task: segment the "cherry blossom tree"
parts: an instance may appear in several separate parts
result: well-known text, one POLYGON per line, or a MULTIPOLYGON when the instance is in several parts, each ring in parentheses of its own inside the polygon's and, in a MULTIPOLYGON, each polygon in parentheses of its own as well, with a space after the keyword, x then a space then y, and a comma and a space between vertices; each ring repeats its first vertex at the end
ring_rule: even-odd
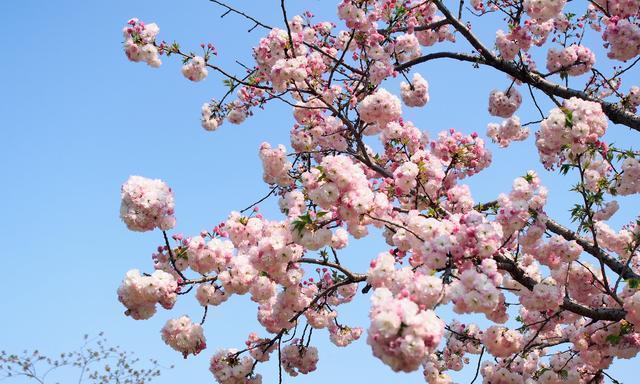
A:
POLYGON ((313 329, 326 329, 332 343, 341 348, 364 336, 374 356, 394 371, 422 371, 428 384, 452 383, 452 372, 468 368, 486 383, 600 383, 614 379, 608 370, 616 359, 634 359, 640 348, 640 232, 640 219, 615 230, 606 223, 621 209, 617 197, 640 193, 640 151, 610 144, 604 137, 607 130, 628 130, 634 141, 640 129, 640 91, 634 66, 640 61, 640 3, 636 0, 459 0, 340 0, 335 21, 316 20, 311 12, 290 16, 284 0, 277 1, 283 19, 279 26, 269 26, 244 10, 213 0, 228 15, 242 20, 262 36, 253 50, 254 61, 237 74, 220 66, 214 44, 202 44, 198 54, 158 38, 159 26, 132 18, 124 28, 124 50, 129 60, 159 67, 164 57, 183 60, 182 74, 190 81, 204 81, 211 73, 224 77, 227 90, 202 106, 202 128, 214 132, 226 123, 239 124, 272 102, 290 105, 295 120, 288 145, 263 143, 258 150, 270 193, 244 210, 232 212, 211 229, 188 237, 169 231, 176 227, 173 192, 165 182, 134 175, 123 185, 121 218, 131 231, 161 231, 162 243, 153 255, 153 274, 129 270, 117 293, 131 319, 149 319, 160 306, 169 310, 180 296, 194 294, 203 309, 202 321, 185 316, 167 321, 162 331, 163 340, 186 358, 207 348, 204 328, 208 307, 221 306, 233 296, 248 294, 257 306, 257 319, 263 328, 248 336, 244 347, 212 351, 210 370, 218 383, 261 383, 258 363, 277 358, 279 378, 314 372, 320 355, 312 340, 313 329), (428 76, 419 73, 422 64, 436 59, 466 62, 469 68, 487 67, 504 75, 504 83, 488 93, 488 113, 503 120, 486 121, 486 133, 465 135, 454 128, 431 137, 403 116, 403 109, 424 107, 430 100, 428 76), (526 170, 494 201, 476 201, 465 180, 491 166, 492 158, 485 141, 493 141, 505 152, 512 142, 526 140, 535 145, 545 171, 565 180, 580 202, 570 207, 573 227, 562 226, 545 208, 548 193, 536 172, 526 170), (381 235, 389 246, 371 253, 369 270, 350 270, 340 255, 350 242, 381 235), (345 324, 339 316, 358 295, 370 297, 370 324, 345 324), (458 321, 444 322, 439 314, 450 310, 494 323, 488 327, 458 321), (263 218, 256 205, 269 198, 277 199, 282 217, 263 218), (516 115, 523 102, 532 103, 538 116, 524 120, 516 115), (482 41, 475 30, 487 26, 495 32, 495 40, 482 41))
POLYGON ((111 346, 101 332, 97 337, 84 336, 84 341, 79 349, 53 356, 44 354, 39 350, 30 351, 26 350, 19 354, 0 351, 0 381, 14 382, 16 378, 22 382, 36 382, 42 384, 53 382, 53 380, 60 379, 60 372, 72 370, 76 371, 78 383, 108 384, 112 383, 127 384, 143 384, 151 382, 161 374, 161 367, 156 360, 149 360, 149 366, 141 366, 143 362, 131 352, 125 351, 118 346, 111 346))

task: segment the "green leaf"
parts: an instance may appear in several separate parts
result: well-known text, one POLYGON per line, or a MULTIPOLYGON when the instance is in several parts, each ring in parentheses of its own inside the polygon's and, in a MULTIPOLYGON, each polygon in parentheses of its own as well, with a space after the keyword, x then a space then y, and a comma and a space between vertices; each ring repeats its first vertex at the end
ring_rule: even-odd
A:
POLYGON ((639 286, 640 288, 640 279, 637 278, 627 279, 626 281, 629 287, 633 289, 638 289, 639 286))
POLYGON ((565 126, 569 128, 572 128, 573 126, 573 115, 571 110, 564 108, 562 108, 562 110, 565 114, 565 126))
POLYGON ((536 373, 536 377, 540 377, 543 373, 550 370, 550 368, 542 367, 544 368, 539 369, 536 373))
POLYGON ((533 175, 529 173, 527 173, 523 178, 529 183, 531 183, 533 180, 533 175))
POLYGON ((567 174, 572 167, 574 167, 574 165, 570 164, 562 164, 560 168, 560 173, 563 175, 567 175, 567 174))
POLYGON ((606 337, 606 341, 610 342, 611 344, 616 345, 620 342, 621 338, 621 336, 619 335, 609 335, 606 337))

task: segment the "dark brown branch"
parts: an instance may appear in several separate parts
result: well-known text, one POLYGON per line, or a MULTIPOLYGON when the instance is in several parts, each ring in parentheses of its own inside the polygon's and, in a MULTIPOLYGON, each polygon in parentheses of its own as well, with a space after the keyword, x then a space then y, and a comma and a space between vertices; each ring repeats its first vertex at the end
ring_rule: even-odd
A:
POLYGON ((468 42, 480 53, 480 55, 490 62, 495 61, 496 57, 492 54, 490 50, 484 46, 471 30, 466 27, 462 22, 452 15, 448 8, 439 0, 434 0, 434 3, 437 7, 443 14, 447 20, 449 20, 452 26, 465 37, 468 42))
POLYGON ((216 280, 217 280, 217 276, 206 276, 199 279, 186 279, 182 282, 178 284, 181 286, 188 285, 200 284, 203 283, 212 282, 216 280))
POLYGON ((572 97, 576 97, 585 100, 599 103, 602 107, 603 111, 613 123, 621 124, 640 132, 640 116, 623 109, 620 105, 613 103, 591 96, 585 92, 570 88, 565 87, 547 80, 538 74, 518 68, 515 64, 499 59, 488 61, 484 58, 474 55, 450 52, 437 52, 420 57, 397 66, 395 69, 399 71, 407 69, 415 65, 432 60, 442 58, 447 58, 490 66, 503 72, 550 95, 567 99, 572 97))
POLYGON ((263 197, 257 201, 253 203, 247 207, 240 211, 240 213, 244 213, 246 211, 256 206, 267 199, 268 198, 275 192, 277 191, 278 187, 279 186, 274 186, 267 195, 263 197))
POLYGON ((174 270, 180 277, 183 281, 187 280, 183 273, 178 269, 176 265, 176 261, 172 251, 166 231, 163 230, 162 232, 168 252, 170 262, 174 270))
MULTIPOLYGON (((563 303, 560 307, 569 311, 594 320, 620 321, 625 318, 626 310, 615 308, 593 308, 584 306, 575 302, 566 296, 563 303)), ((513 261, 501 255, 494 255, 494 258, 497 262, 498 268, 508 272, 515 280, 531 291, 532 291, 537 282, 530 277, 513 261)))
POLYGON ((483 356, 485 351, 485 347, 483 346, 479 357, 478 360, 478 361, 475 374, 470 384, 473 384, 476 380, 478 377, 481 365, 482 359, 483 356))
POLYGON ((490 66, 538 89, 551 96, 557 96, 565 99, 576 97, 585 100, 599 103, 604 112, 613 123, 624 125, 640 132, 640 116, 626 110, 618 104, 605 101, 581 91, 569 88, 546 80, 539 74, 517 66, 513 63, 496 57, 462 22, 453 16, 447 7, 440 0, 435 0, 434 3, 454 28, 463 35, 466 39, 481 56, 455 53, 439 53, 426 55, 398 66, 396 70, 407 69, 417 64, 438 58, 451 58, 490 66))
MULTIPOLYGON (((625 279, 638 279, 640 276, 622 263, 604 251, 599 247, 595 246, 591 241, 580 236, 573 231, 563 226, 550 218, 547 218, 545 223, 548 230, 563 237, 564 239, 569 241, 574 240, 582 247, 584 251, 590 254, 601 261, 617 274, 621 276, 625 279)), ((481 212, 492 208, 497 207, 497 201, 491 201, 486 203, 477 205, 473 208, 481 212)))
POLYGON ((600 248, 596 246, 590 241, 580 236, 574 232, 551 219, 547 219, 546 226, 550 231, 559 235, 569 241, 574 240, 582 247, 584 251, 592 255, 609 267, 613 271, 625 279, 635 279, 640 278, 640 276, 622 263, 605 252, 600 248))
MULTIPOLYGON (((295 52, 295 48, 292 36, 291 28, 290 28, 285 5, 285 0, 281 0, 281 9, 285 24, 291 51, 292 58, 296 56, 295 52)), ((286 47, 285 49, 285 55, 286 53, 286 47)))
MULTIPOLYGON (((414 27, 413 29, 415 32, 428 30, 437 29, 445 25, 450 24, 448 20, 444 19, 431 23, 414 27)), ((402 32, 407 32, 409 28, 403 27, 394 28, 389 31, 386 29, 378 29, 378 33, 383 35, 402 32)))
POLYGON ((227 9, 229 11, 227 12, 232 12, 244 17, 253 22, 257 25, 269 30, 273 28, 269 26, 250 16, 245 13, 233 8, 226 4, 217 0, 209 0, 227 9))
POLYGON ((320 265, 335 269, 340 271, 346 275, 351 281, 356 282, 361 282, 366 281, 367 276, 365 275, 352 272, 348 269, 339 264, 321 260, 308 258, 302 258, 293 262, 296 263, 303 263, 320 265))

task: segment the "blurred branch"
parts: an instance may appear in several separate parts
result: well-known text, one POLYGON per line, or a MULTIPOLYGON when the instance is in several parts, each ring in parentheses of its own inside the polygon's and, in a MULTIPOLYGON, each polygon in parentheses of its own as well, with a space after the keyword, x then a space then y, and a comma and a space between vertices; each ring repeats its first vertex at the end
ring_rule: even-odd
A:
POLYGON ((81 347, 74 351, 61 353, 57 356, 49 356, 42 353, 38 350, 29 351, 25 350, 18 354, 14 354, 4 351, 0 351, 0 381, 15 378, 23 378, 43 384, 48 383, 47 379, 51 373, 65 367, 77 370, 78 384, 84 383, 103 384, 113 383, 126 384, 142 384, 149 383, 155 378, 159 376, 161 367, 156 360, 150 359, 148 366, 142 364, 140 359, 136 357, 132 352, 124 351, 118 346, 110 346, 103 334, 99 333, 96 337, 90 338, 88 334, 84 336, 84 341, 81 347))

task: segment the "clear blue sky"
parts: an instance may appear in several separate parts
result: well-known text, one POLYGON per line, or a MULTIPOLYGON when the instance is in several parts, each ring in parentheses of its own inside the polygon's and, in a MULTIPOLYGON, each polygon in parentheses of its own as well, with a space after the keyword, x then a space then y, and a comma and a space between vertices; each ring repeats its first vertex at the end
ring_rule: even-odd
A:
MULTIPOLYGON (((149 321, 135 321, 124 316, 115 292, 125 272, 132 268, 151 270, 150 254, 161 241, 160 233, 130 233, 119 219, 120 185, 132 173, 166 180, 176 192, 178 231, 192 235, 225 219, 229 211, 241 209, 267 192, 256 151, 262 141, 287 144, 292 121, 289 106, 273 104, 240 126, 225 125, 215 133, 207 133, 199 127, 200 106, 211 97, 220 97, 224 91, 221 79, 214 74, 201 83, 191 84, 180 75, 178 60, 163 58, 164 64, 159 70, 128 62, 121 49, 121 27, 133 16, 160 25, 160 39, 180 41, 184 48, 196 49, 201 42, 212 42, 219 48, 221 64, 239 73, 235 58, 250 64, 250 50, 264 31, 245 32, 252 25, 232 14, 220 20, 221 9, 206 0, 172 1, 52 1, 0 1, 0 108, 1 124, 0 157, 2 184, 0 199, 5 205, 0 223, 3 298, 0 320, 0 349, 12 351, 35 347, 47 352, 59 352, 77 347, 83 334, 104 331, 113 343, 177 368, 164 372, 158 383, 188 382, 197 383, 213 382, 207 362, 218 347, 241 347, 249 331, 258 330, 254 303, 236 296, 222 307, 211 309, 205 328, 209 348, 197 357, 186 360, 161 342, 159 330, 167 319, 186 314, 198 319, 202 312, 192 296, 182 298, 171 313, 161 310, 149 321)), ((494 88, 506 88, 510 82, 498 74, 454 62, 427 63, 419 70, 430 83, 432 101, 423 110, 407 112, 406 116, 431 134, 452 127, 484 134, 487 122, 494 121, 486 112, 487 94, 494 88)), ((495 165, 469 181, 476 201, 487 201, 508 190, 514 177, 536 168, 551 191, 548 212, 566 223, 569 179, 540 170, 532 138, 502 151, 490 143, 495 165)), ((320 347, 319 371, 287 382, 319 383, 338 378, 342 382, 360 379, 375 383, 423 383, 420 373, 398 376, 371 355, 364 339, 344 350, 328 344, 325 332, 319 332, 313 342, 320 347)), ((371 258, 387 247, 378 240, 355 242, 342 259, 362 272, 371 258)), ((281 23, 276 1, 229 1, 273 25, 281 23)), ((319 15, 334 19, 336 1, 288 1, 291 16, 307 8, 319 15)), ((361 297, 340 315, 346 324, 367 327, 368 297, 361 297)), ((617 227, 638 213, 640 206, 637 199, 620 199, 624 210, 613 223, 617 227)), ((609 139, 639 145, 638 136, 629 134, 627 129, 611 126, 609 139)), ((626 383, 632 383, 632 362, 623 362, 613 372, 626 383)), ((524 88, 525 105, 518 113, 523 121, 538 119, 524 88)), ((267 383, 274 382, 275 365, 258 368, 267 383)), ((261 206, 271 218, 280 218, 272 201, 261 206)), ((399 84, 392 80, 386 87, 397 93, 399 84)), ((472 372, 457 377, 466 383, 472 372)), ((441 310, 443 318, 451 318, 453 314, 441 310)), ((545 112, 552 107, 544 101, 545 112)))

